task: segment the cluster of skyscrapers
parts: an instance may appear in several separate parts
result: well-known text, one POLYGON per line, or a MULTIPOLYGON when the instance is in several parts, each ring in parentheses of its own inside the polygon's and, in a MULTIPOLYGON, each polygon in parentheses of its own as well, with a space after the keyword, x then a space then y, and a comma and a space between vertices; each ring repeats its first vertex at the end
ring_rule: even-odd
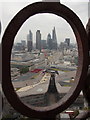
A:
MULTIPOLYGON (((42 35, 40 31, 41 30, 37 30, 36 32, 36 36, 34 37, 37 37, 33 39, 33 34, 31 30, 29 30, 29 33, 27 35, 27 45, 25 40, 21 40, 21 43, 16 43, 18 44, 14 45, 14 49, 17 51, 21 51, 26 49, 27 47, 27 51, 30 52, 34 49, 36 49, 40 51, 43 49, 56 50, 57 50, 58 46, 56 33, 55 26, 52 31, 52 34, 48 33, 47 35, 47 39, 46 40, 44 39, 43 41, 42 36, 42 35), (35 43, 34 45, 34 41, 36 41, 35 43)), ((70 42, 70 38, 66 38, 64 42, 61 42, 59 48, 60 50, 69 49, 71 47, 70 42)))
MULTIPOLYGON (((40 50, 41 52, 41 49, 51 49, 49 50, 53 49, 57 49, 57 39, 56 35, 55 26, 54 29, 52 31, 52 38, 50 34, 50 32, 47 36, 47 40, 42 40, 41 36, 42 36, 39 29, 38 31, 37 29, 36 34, 36 49, 40 50)), ((27 46, 28 52, 31 52, 33 48, 33 35, 30 29, 28 36, 27 34, 27 46)))

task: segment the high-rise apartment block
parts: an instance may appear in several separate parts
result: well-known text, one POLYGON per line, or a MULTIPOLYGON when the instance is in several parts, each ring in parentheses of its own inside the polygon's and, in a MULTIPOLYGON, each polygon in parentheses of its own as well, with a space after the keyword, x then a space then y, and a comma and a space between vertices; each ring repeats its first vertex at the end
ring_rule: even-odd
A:
POLYGON ((33 35, 30 29, 28 36, 27 34, 27 46, 28 52, 31 52, 33 48, 33 44, 32 39, 33 41, 33 35))
POLYGON ((41 51, 41 35, 40 30, 37 30, 36 33, 36 49, 37 49, 41 51))
POLYGON ((54 28, 52 31, 52 39, 53 45, 53 49, 57 49, 57 38, 56 34, 55 27, 54 28))
POLYGON ((50 33, 49 33, 47 37, 47 48, 51 50, 52 48, 52 41, 50 33))
POLYGON ((65 41, 65 42, 69 48, 70 44, 70 38, 66 38, 65 41))

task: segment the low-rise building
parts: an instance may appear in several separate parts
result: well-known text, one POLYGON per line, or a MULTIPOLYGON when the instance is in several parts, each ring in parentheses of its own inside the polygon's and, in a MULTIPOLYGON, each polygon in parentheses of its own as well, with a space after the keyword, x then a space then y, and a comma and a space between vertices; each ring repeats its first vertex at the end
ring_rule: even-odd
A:
POLYGON ((13 80, 20 76, 20 70, 17 68, 11 68, 11 79, 13 80))

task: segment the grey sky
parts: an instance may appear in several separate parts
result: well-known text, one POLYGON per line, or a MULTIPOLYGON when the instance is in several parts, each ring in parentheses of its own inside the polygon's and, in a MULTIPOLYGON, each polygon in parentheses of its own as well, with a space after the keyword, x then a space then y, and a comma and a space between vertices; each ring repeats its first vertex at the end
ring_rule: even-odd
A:
MULTIPOLYGON (((39 29, 41 30, 42 38, 42 39, 46 39, 48 33, 52 33, 52 30, 55 25, 56 31, 58 42, 59 44, 62 40, 63 42, 65 38, 70 37, 72 42, 76 41, 75 40, 75 38, 71 28, 67 22, 63 19, 55 15, 51 14, 37 14, 37 15, 30 17, 23 25, 18 32, 17 36, 16 34, 15 42, 18 42, 22 40, 26 40, 27 39, 27 35, 30 29, 32 31, 33 35, 33 39, 34 43, 35 41, 36 30, 39 29)), ((16 1, 18 0, 13 0, 13 2, 10 2, 11 1, 9 0, 6 1, 10 1, 9 2, 5 2, 5 0, 2 2, 1 2, 0 6, 1 10, 0 11, 1 15, 0 13, 1 21, 3 26, 3 30, 2 35, 6 27, 10 21, 15 15, 18 11, 19 11, 24 7, 33 2, 37 1, 39 0, 19 0, 19 2, 16 1), (25 2, 28 1, 30 2, 25 2)), ((82 21, 82 23, 83 23, 85 27, 88 20, 88 2, 74 2, 77 0, 69 0, 71 2, 67 2, 68 0, 64 0, 63 4, 64 4, 69 7, 76 13, 77 13, 77 14, 82 21)), ((89 0, 81 0, 83 1, 87 1, 89 0)), ((82 1, 80 0, 78 0, 80 1, 82 1)))

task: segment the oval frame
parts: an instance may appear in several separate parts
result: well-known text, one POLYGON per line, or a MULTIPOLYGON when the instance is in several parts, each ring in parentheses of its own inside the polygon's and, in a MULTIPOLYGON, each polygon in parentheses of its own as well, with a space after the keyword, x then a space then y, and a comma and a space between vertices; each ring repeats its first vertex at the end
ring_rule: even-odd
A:
POLYGON ((85 80, 87 75, 88 65, 88 45, 86 32, 82 23, 76 14, 71 10, 67 7, 63 5, 58 2, 38 2, 27 6, 17 13, 13 19, 11 21, 5 31, 2 41, 2 65, 3 63, 2 72, 2 79, 3 77, 2 83, 2 87, 5 95, 10 104, 14 107, 13 108, 22 114, 29 117, 40 118, 52 117, 59 113, 60 113, 70 106, 75 100, 78 96, 84 85, 85 80), (79 63, 75 79, 75 83, 74 84, 69 91, 59 102, 54 104, 50 106, 44 107, 40 107, 28 106, 23 103, 19 98, 15 91, 11 81, 10 64, 11 54, 12 48, 14 41, 14 39, 18 31, 24 22, 30 17, 36 14, 40 14, 38 13, 52 13, 59 16, 63 18, 69 23, 72 28, 77 40, 79 57, 79 63))

